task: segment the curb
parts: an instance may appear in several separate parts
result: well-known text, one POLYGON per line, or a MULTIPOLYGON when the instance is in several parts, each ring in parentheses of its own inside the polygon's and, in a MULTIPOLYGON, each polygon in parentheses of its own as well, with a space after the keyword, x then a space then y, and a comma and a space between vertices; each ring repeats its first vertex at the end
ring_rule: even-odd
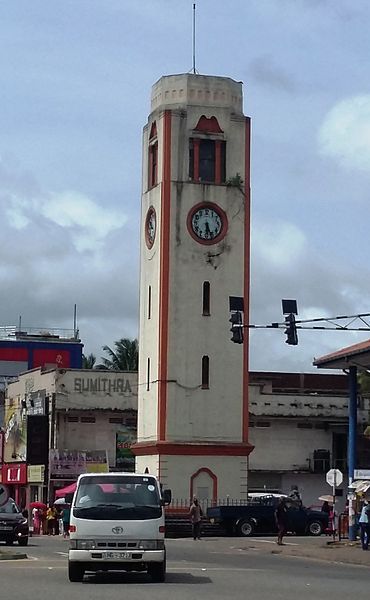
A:
POLYGON ((12 553, 4 552, 0 551, 0 561, 3 560, 15 560, 26 559, 28 558, 27 554, 23 553, 12 553))

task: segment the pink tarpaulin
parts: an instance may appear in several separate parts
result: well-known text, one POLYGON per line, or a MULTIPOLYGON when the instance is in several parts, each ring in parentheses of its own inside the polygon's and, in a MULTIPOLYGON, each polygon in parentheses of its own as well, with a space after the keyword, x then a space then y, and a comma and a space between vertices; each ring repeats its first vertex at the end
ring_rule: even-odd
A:
POLYGON ((55 492, 56 499, 57 498, 65 497, 66 494, 74 493, 76 489, 77 483, 73 483, 63 488, 59 489, 58 488, 55 492))
MULTIPOLYGON (((65 497, 66 494, 72 494, 74 493, 76 489, 77 483, 75 482, 63 488, 55 490, 55 496, 56 498, 60 498, 65 497)), ((108 484, 99 483, 100 486, 104 492, 113 492, 114 488, 113 484, 107 483, 108 484)))

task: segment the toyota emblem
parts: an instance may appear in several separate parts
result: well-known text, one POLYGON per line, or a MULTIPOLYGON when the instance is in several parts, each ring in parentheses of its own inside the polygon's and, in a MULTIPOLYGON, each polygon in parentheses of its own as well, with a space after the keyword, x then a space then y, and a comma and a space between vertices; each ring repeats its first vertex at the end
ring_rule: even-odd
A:
POLYGON ((117 534, 122 534, 123 532, 123 528, 118 526, 113 528, 112 527, 112 531, 113 533, 119 535, 117 534))

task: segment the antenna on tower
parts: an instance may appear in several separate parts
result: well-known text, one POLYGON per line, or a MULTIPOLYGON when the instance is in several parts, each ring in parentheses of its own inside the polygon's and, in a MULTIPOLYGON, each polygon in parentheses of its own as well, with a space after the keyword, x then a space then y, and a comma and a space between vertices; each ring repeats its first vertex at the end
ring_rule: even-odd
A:
POLYGON ((193 3, 193 17, 192 46, 192 55, 193 60, 192 73, 194 74, 198 74, 198 72, 196 69, 196 3, 193 3))

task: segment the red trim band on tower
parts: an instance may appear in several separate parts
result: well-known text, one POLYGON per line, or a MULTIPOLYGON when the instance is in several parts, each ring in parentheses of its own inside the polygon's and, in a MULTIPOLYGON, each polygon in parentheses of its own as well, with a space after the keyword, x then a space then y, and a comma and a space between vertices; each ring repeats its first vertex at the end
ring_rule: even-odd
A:
POLYGON ((158 371, 159 375, 158 390, 158 437, 162 442, 166 437, 167 388, 168 354, 168 331, 169 309, 169 265, 170 243, 170 210, 171 186, 171 111, 165 109, 163 119, 163 163, 161 193, 161 227, 160 238, 161 242, 160 267, 159 330, 159 367, 158 371))

